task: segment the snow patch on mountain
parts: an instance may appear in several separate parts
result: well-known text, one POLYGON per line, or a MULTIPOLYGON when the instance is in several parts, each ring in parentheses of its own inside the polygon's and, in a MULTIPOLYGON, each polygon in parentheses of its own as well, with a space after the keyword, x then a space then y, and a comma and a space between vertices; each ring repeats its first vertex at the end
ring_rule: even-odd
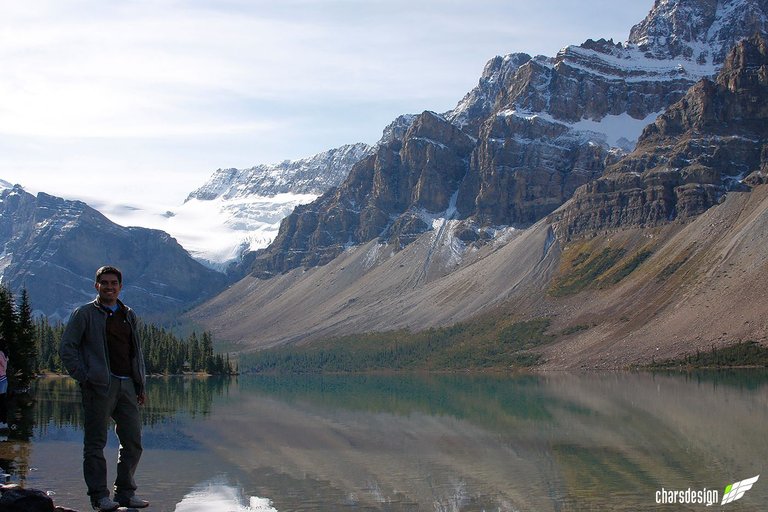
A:
MULTIPOLYGON (((713 76, 719 67, 712 62, 711 58, 704 62, 683 58, 675 58, 662 60, 651 57, 638 46, 629 44, 621 47, 615 46, 610 54, 578 46, 569 46, 563 49, 554 60, 559 64, 581 69, 590 73, 610 79, 620 77, 627 82, 642 82, 662 80, 675 80, 683 76, 695 81, 705 77, 713 76)), ((693 45, 703 50, 710 47, 697 43, 693 45)))
POLYGON ((606 143, 611 147, 618 147, 626 151, 631 151, 636 144, 637 140, 646 126, 654 122, 663 111, 659 111, 651 114, 642 119, 635 119, 625 112, 619 115, 608 115, 599 120, 584 119, 571 125, 577 131, 587 132, 604 136, 606 143))
POLYGON ((631 151, 635 146, 637 140, 646 126, 654 122, 663 111, 652 113, 642 119, 636 119, 625 113, 617 115, 607 115, 600 120, 584 119, 574 123, 570 123, 556 119, 551 115, 545 112, 532 112, 518 111, 514 109, 499 111, 498 116, 516 116, 531 121, 537 119, 566 126, 575 131, 587 136, 591 140, 603 142, 610 147, 617 147, 625 151, 631 151))

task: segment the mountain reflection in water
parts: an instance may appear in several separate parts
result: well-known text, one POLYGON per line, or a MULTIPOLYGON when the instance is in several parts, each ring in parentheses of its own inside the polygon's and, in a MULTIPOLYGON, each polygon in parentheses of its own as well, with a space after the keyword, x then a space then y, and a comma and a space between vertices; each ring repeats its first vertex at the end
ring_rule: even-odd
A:
MULTIPOLYGON (((145 409, 144 456, 137 475, 141 495, 152 501, 152 511, 196 511, 207 498, 208 510, 322 511, 326 510, 437 511, 495 511, 656 510, 655 495, 659 489, 723 489, 727 484, 763 473, 768 455, 765 427, 768 423, 768 372, 746 371, 685 374, 611 373, 492 376, 436 375, 295 376, 277 377, 244 376, 234 379, 157 378, 148 383, 150 401, 145 409)), ((78 391, 69 378, 38 380, 30 440, 12 439, 0 443, 0 465, 17 481, 53 492, 57 504, 88 510, 80 469, 81 451, 78 391)), ((768 486, 759 483, 738 502, 733 510, 756 510, 768 497, 768 486)), ((117 445, 113 436, 107 452, 112 469, 117 445)))

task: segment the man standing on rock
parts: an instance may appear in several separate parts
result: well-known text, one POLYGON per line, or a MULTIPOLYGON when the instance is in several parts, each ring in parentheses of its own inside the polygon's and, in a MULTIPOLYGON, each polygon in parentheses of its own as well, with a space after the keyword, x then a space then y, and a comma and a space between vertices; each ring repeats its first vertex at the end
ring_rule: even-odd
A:
POLYGON ((123 506, 134 508, 148 507, 149 503, 137 497, 134 475, 142 453, 140 407, 145 401, 145 367, 140 345, 136 314, 118 299, 122 286, 122 274, 116 267, 104 266, 97 270, 95 284, 98 295, 95 300, 76 309, 70 317, 61 340, 60 351, 61 360, 68 372, 79 384, 81 389, 84 418, 84 448, 83 471, 93 509, 100 511, 111 511, 123 506), (107 442, 110 417, 114 420, 116 433, 120 443, 114 501, 107 486, 107 467, 103 451, 107 442))

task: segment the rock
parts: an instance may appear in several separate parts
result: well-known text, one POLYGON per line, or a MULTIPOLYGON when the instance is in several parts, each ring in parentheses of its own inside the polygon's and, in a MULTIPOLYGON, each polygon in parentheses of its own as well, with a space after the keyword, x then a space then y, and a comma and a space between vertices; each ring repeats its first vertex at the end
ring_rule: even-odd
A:
POLYGON ((54 512, 55 510, 52 499, 44 492, 36 489, 25 489, 16 484, 0 485, 0 510, 4 512, 54 512))

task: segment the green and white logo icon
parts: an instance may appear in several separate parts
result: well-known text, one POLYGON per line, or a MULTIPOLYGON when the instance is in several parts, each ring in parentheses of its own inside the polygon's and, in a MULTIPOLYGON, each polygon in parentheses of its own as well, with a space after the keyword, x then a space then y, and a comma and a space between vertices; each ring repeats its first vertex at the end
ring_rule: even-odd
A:
POLYGON ((728 485, 725 489, 721 505, 732 502, 741 498, 745 493, 747 491, 752 488, 753 484, 758 480, 759 476, 760 475, 728 485))

